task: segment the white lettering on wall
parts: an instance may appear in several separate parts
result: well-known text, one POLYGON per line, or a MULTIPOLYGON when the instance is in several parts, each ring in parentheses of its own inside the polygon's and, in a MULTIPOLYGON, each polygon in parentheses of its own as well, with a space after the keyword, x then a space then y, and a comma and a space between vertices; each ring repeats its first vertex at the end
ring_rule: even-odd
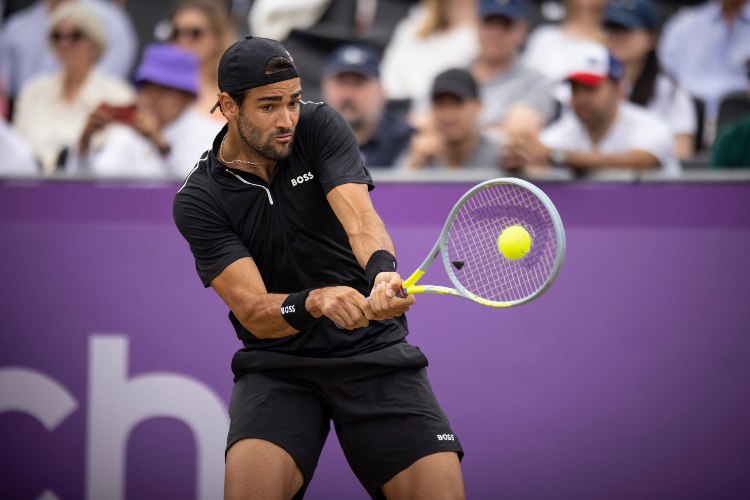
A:
POLYGON ((139 423, 150 418, 169 417, 181 420, 189 427, 195 437, 197 456, 197 500, 212 500, 223 496, 224 451, 228 426, 228 418, 224 402, 204 383, 186 376, 164 373, 149 373, 128 378, 128 340, 126 336, 94 335, 89 342, 89 393, 87 425, 86 499, 125 500, 125 467, 128 437, 133 428, 139 423))

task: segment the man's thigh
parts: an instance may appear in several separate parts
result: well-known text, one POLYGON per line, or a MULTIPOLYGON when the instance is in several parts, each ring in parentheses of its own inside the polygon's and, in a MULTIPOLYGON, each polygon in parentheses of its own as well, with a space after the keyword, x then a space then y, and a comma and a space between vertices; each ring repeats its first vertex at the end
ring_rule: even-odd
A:
POLYGON ((460 500, 465 498, 463 479, 458 456, 455 452, 441 452, 421 458, 387 482, 381 489, 387 500, 418 499, 427 498, 437 500, 460 500))
MULTIPOLYGON (((244 375, 235 383, 229 405, 230 425, 227 444, 227 481, 233 484, 242 474, 244 467, 257 465, 256 458, 263 459, 263 451, 269 451, 277 462, 284 477, 289 478, 290 470, 298 470, 303 478, 302 491, 307 487, 317 465, 319 457, 329 431, 330 414, 327 408, 321 401, 313 386, 306 381, 273 371, 261 371, 244 375), (294 466, 289 468, 289 458, 294 466)), ((245 470, 246 477, 251 477, 258 481, 265 481, 269 478, 245 470)))
POLYGON ((302 472, 291 455, 279 446, 269 441, 258 439, 243 439, 234 443, 227 453, 225 473, 224 500, 241 500, 253 498, 274 499, 291 499, 300 489, 304 483, 304 478, 302 472))
MULTIPOLYGON (((463 455, 461 445, 433 392, 424 368, 375 372, 372 376, 362 376, 361 372, 350 379, 342 378, 331 395, 331 405, 333 417, 340 443, 350 465, 360 481, 374 499, 383 485, 422 460, 433 455, 438 455, 425 461, 427 465, 440 465, 439 471, 453 472, 451 477, 460 477, 459 457, 463 455)), ((423 471, 421 464, 416 470, 423 471)))

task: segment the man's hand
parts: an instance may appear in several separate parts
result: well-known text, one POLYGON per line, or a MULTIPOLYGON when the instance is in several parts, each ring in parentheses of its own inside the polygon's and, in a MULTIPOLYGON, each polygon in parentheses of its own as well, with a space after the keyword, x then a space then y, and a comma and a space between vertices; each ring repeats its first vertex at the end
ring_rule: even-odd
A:
POLYGON ((356 290, 350 287, 339 286, 315 289, 310 292, 306 302, 306 306, 311 315, 315 317, 325 316, 333 321, 338 327, 346 329, 354 329, 368 326, 369 320, 375 319, 367 300, 356 290))
POLYGON ((114 120, 108 111, 106 105, 102 104, 95 109, 89 116, 79 140, 79 151, 83 156, 89 152, 92 136, 114 120))
POLYGON ((169 146, 162 134, 162 126, 157 117, 154 113, 148 110, 139 108, 136 112, 132 124, 133 128, 153 144, 159 151, 162 156, 166 156, 169 152, 169 146))
POLYGON ((370 308, 375 319, 386 319, 400 316, 409 309, 411 305, 415 303, 415 297, 410 295, 403 298, 399 297, 398 294, 402 287, 403 280, 397 272, 381 272, 376 277, 372 291, 368 300, 370 308))

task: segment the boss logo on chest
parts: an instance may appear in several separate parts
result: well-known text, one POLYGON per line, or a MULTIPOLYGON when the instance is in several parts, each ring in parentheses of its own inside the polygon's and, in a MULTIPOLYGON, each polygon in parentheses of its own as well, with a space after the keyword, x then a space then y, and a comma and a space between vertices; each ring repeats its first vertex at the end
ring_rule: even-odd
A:
POLYGON ((291 181, 292 186, 296 186, 303 183, 313 179, 314 177, 312 173, 311 172, 307 172, 307 173, 301 175, 295 178, 292 178, 291 181))

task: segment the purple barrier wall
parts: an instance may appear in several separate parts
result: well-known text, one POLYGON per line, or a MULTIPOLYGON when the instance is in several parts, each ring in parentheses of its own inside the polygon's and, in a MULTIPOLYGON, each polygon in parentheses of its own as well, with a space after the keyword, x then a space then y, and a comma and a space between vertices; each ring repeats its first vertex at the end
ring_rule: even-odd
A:
MULTIPOLYGON (((556 499, 743 498, 750 497, 750 307, 750 183, 738 184, 541 184, 559 210, 567 229, 568 257, 558 280, 545 296, 530 304, 506 311, 491 310, 453 297, 421 296, 410 314, 411 341, 428 353, 432 383, 467 451, 463 464, 468 498, 556 499)), ((74 499, 217 498, 221 496, 226 406, 231 389, 230 358, 237 345, 220 299, 200 286, 189 251, 171 222, 171 199, 177 185, 153 185, 0 183, 0 259, 3 275, 0 370, 0 498, 74 499)), ((385 185, 373 191, 374 200, 395 239, 404 275, 417 265, 431 246, 448 210, 468 185, 385 185), (402 203, 409 198, 423 207, 411 210, 402 203)), ((345 462, 332 433, 307 498, 367 498, 345 462)), ((439 266, 430 271, 443 282, 439 266)))

